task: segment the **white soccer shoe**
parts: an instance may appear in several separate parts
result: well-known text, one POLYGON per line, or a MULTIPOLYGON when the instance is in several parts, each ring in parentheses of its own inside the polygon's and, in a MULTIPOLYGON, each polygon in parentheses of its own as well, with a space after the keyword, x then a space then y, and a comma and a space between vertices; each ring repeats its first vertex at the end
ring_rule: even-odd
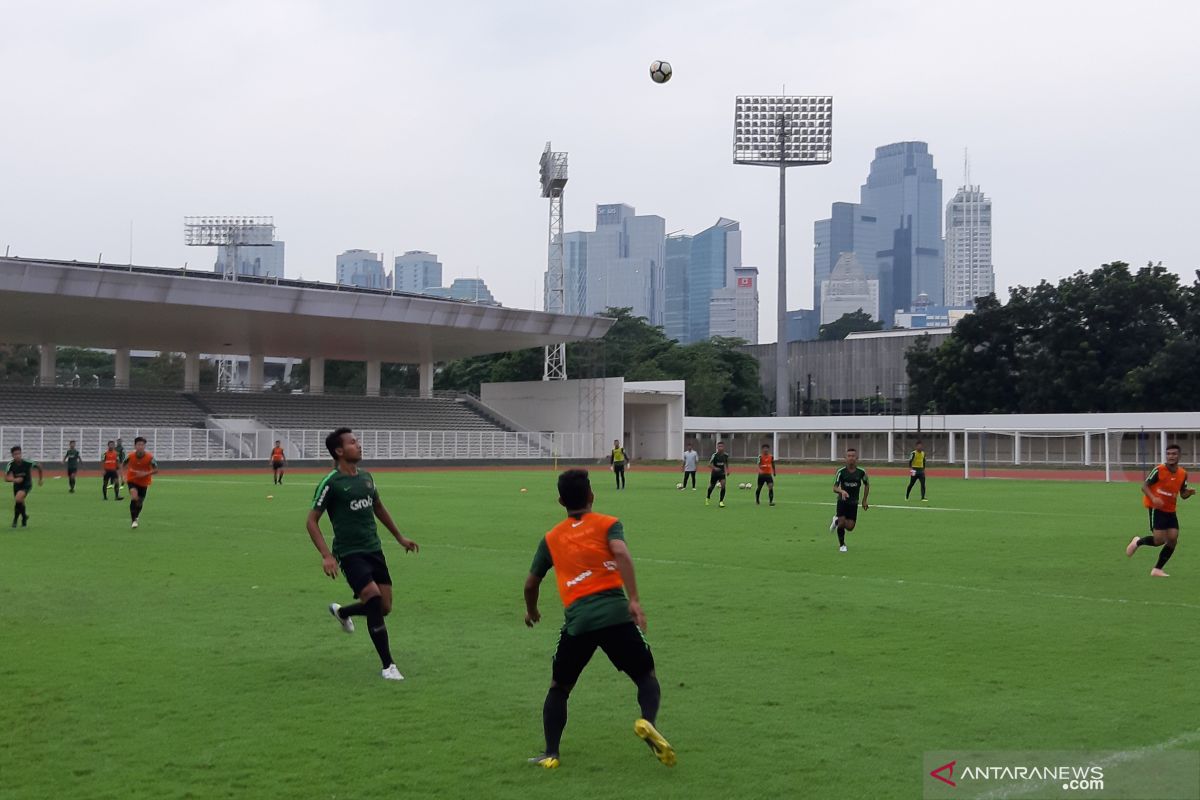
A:
POLYGON ((836 530, 838 517, 835 515, 832 519, 829 528, 830 532, 836 530))
POLYGON ((131 524, 131 529, 136 529, 140 526, 137 520, 133 520, 131 524))
POLYGON ((329 606, 329 611, 345 633, 353 633, 355 629, 352 618, 342 618, 338 612, 341 608, 340 604, 332 602, 329 606))
POLYGON ((839 552, 846 552, 848 551, 846 546, 842 544, 839 548, 839 552))
POLYGON ((382 678, 394 681, 403 681, 404 677, 398 670, 398 669, 394 663, 381 671, 382 678))

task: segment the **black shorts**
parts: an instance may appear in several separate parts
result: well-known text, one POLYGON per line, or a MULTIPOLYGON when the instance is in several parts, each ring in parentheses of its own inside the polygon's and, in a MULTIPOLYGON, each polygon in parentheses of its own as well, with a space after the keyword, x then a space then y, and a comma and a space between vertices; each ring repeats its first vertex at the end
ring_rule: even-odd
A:
POLYGON ((127 484, 127 488, 131 490, 137 490, 139 501, 144 501, 148 493, 149 486, 142 486, 135 484, 127 484))
POLYGON ((1167 512, 1156 509, 1149 509, 1150 527, 1150 531, 1163 531, 1172 529, 1179 530, 1179 525, 1178 518, 1176 512, 1167 512))
POLYGON ((641 677, 654 669, 654 661, 650 648, 641 631, 634 622, 630 621, 573 636, 562 629, 552 664, 552 676, 555 683, 562 687, 570 687, 575 684, 597 648, 602 649, 616 669, 626 673, 634 680, 641 677))
POLYGON ((757 485, 761 488, 765 484, 769 484, 773 487, 774 480, 774 476, 770 474, 765 474, 759 473, 757 481, 757 485))
POLYGON ((858 503, 845 500, 838 500, 836 510, 837 516, 850 520, 856 520, 859 508, 858 503))
POLYGON ((106 470, 103 474, 103 483, 117 483, 119 477, 117 471, 113 470, 106 470))
POLYGON ((379 585, 392 585, 392 581, 382 550, 370 553, 359 553, 347 555, 339 559, 339 564, 347 582, 356 598, 367 585, 373 582, 379 585))
POLYGON ((284 466, 284 462, 280 461, 272 462, 272 469, 275 470, 282 469, 284 466))
POLYGON ((710 474, 710 486, 713 486, 726 479, 726 473, 722 470, 712 470, 710 474))
POLYGON ((66 470, 68 476, 72 476, 76 475, 78 471, 78 467, 72 467, 68 466, 66 470))
POLYGON ((12 485, 14 497, 19 492, 24 491, 27 495, 31 493, 33 488, 32 480, 18 484, 14 482, 12 485))

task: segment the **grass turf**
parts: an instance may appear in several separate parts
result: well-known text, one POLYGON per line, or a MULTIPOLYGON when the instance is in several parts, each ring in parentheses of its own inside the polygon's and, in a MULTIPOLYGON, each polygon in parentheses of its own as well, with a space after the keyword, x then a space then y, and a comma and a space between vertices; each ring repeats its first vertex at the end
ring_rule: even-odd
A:
POLYGON ((608 472, 596 472, 597 510, 622 517, 637 569, 664 696, 659 727, 680 752, 676 769, 661 767, 631 732, 637 713, 633 685, 598 653, 573 693, 559 771, 547 772, 524 764, 542 745, 540 713, 561 612, 552 579, 543 585, 543 623, 531 632, 522 625, 521 587, 539 536, 559 519, 551 471, 377 472, 383 500, 423 552, 406 557, 390 538, 385 548, 396 583, 396 608, 387 623, 404 683, 383 682, 366 632, 345 636, 327 616, 327 602, 349 600, 348 588, 325 577, 302 526, 316 475, 292 472, 280 488, 262 476, 159 476, 148 499, 139 531, 130 531, 126 503, 101 502, 96 478, 68 496, 64 480, 50 480, 30 497, 30 529, 0 528, 0 773, 4 798, 447 797, 913 797, 921 795, 921 753, 938 749, 1133 749, 1197 734, 1189 672, 1199 659, 1200 545, 1185 534, 1167 580, 1150 580, 1151 552, 1126 560, 1122 547, 1146 525, 1135 484, 931 480, 929 505, 903 503, 904 478, 879 478, 845 555, 827 528, 834 500, 825 477, 782 475, 775 508, 753 506, 753 492, 731 490, 726 509, 703 506, 704 491, 675 491, 675 475, 634 470, 623 493, 610 489, 608 472))

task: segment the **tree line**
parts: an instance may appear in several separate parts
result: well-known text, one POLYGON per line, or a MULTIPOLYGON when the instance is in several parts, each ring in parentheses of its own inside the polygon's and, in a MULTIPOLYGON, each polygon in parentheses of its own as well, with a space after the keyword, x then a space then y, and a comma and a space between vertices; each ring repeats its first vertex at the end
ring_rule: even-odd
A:
POLYGON ((939 413, 1063 413, 1167 411, 1194 410, 1200 400, 1200 372, 1192 368, 1200 354, 1200 270, 1192 284, 1184 284, 1177 275, 1154 263, 1134 271, 1124 262, 1112 262, 1090 272, 1079 271, 1055 284, 1043 280, 1037 286, 1013 288, 1008 303, 1002 305, 994 295, 978 298, 974 313, 964 318, 937 348, 925 336, 908 351, 907 363, 912 407, 939 413))

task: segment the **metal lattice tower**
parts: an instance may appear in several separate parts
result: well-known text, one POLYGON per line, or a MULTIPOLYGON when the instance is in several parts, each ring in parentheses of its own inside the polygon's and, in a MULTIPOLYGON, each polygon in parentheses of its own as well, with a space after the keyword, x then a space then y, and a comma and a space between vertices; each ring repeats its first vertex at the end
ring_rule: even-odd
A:
MULTIPOLYGON (((563 195, 567 177, 567 152, 552 152, 550 142, 546 142, 540 161, 540 177, 543 197, 550 199, 549 218, 548 265, 544 304, 547 312, 565 314, 564 234, 563 229, 563 195)), ((543 380, 567 380, 565 342, 545 347, 543 380)))

